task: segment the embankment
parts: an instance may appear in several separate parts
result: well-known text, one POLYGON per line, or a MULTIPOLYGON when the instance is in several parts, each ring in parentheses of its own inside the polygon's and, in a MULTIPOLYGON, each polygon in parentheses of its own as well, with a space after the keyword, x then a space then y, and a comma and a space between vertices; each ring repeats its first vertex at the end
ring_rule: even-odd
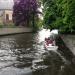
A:
POLYGON ((32 32, 32 28, 22 28, 16 27, 18 28, 0 28, 0 35, 4 35, 15 34, 28 32, 32 32))

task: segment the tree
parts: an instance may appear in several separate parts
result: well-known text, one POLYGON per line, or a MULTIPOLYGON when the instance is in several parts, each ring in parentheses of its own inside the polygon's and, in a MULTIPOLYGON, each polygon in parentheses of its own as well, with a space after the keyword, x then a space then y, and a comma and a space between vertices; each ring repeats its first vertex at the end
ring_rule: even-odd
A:
POLYGON ((27 26, 25 25, 29 26, 32 22, 34 27, 34 21, 36 16, 38 12, 37 10, 38 6, 37 1, 35 0, 14 0, 13 14, 13 18, 14 22, 18 27, 18 25, 22 25, 27 26))
POLYGON ((75 11, 75 0, 43 0, 45 10, 44 8, 44 25, 48 26, 48 28, 53 28, 51 29, 56 28, 62 31, 67 32, 75 32, 75 13, 74 15, 75 11))
POLYGON ((43 0, 44 8, 44 23, 46 26, 47 27, 53 28, 53 27, 52 23, 56 20, 57 14, 57 6, 55 1, 57 0, 43 0))
POLYGON ((62 7, 63 11, 62 14, 63 18, 63 22, 65 26, 64 27, 66 28, 66 32, 68 29, 68 32, 75 32, 74 29, 75 31, 75 0, 63 0, 62 3, 62 7))

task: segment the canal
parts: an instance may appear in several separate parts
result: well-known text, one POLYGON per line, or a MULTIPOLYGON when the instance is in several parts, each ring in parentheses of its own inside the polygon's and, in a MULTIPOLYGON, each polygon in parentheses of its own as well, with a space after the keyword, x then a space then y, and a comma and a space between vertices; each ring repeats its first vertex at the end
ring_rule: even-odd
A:
POLYGON ((27 33, 14 35, 2 36, 0 38, 0 75, 75 75, 74 68, 75 70, 74 66, 75 64, 71 63, 71 61, 66 59, 64 55, 62 55, 62 51, 56 51, 58 52, 51 51, 49 52, 45 50, 43 43, 44 36, 39 32, 37 33, 27 33), (37 68, 36 69, 36 70, 33 69, 37 68))

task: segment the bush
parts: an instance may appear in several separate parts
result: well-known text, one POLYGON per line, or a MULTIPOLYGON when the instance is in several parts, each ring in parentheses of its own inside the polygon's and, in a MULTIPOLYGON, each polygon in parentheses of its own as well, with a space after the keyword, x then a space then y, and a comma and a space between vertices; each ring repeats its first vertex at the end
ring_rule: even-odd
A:
POLYGON ((53 28, 58 29, 62 32, 65 33, 71 33, 75 32, 75 0, 44 0, 44 9, 45 7, 44 12, 44 25, 48 27, 48 28, 55 29, 53 28))

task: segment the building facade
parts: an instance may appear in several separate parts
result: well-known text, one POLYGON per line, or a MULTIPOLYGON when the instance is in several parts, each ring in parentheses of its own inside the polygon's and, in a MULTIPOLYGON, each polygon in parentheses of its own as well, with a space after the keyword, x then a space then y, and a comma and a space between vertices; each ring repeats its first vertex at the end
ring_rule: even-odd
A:
POLYGON ((13 11, 10 9, 1 9, 0 12, 0 24, 2 24, 6 25, 10 23, 13 23, 13 18, 12 14, 13 16, 13 11))

